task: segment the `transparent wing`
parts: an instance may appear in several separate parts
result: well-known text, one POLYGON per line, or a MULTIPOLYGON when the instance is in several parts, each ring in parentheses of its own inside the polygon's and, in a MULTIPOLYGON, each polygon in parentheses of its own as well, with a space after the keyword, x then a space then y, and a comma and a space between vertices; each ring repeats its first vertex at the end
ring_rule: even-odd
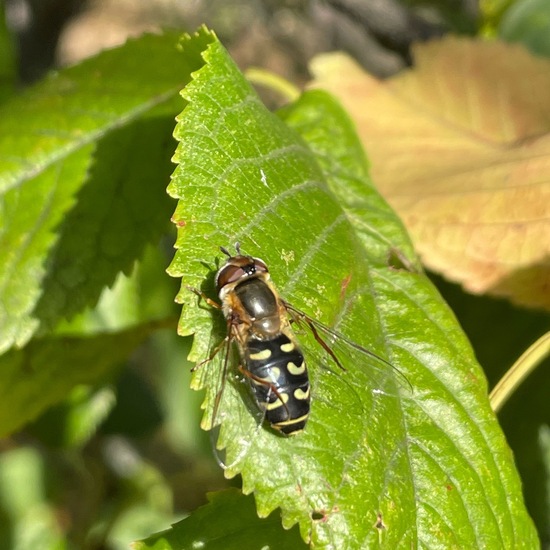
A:
POLYGON ((251 443, 260 429, 265 419, 265 410, 260 409, 253 399, 246 380, 239 372, 238 336, 228 321, 228 335, 212 349, 210 356, 196 365, 193 370, 197 370, 209 364, 218 371, 211 376, 207 392, 209 396, 208 403, 203 420, 201 424, 202 428, 210 432, 210 439, 215 458, 219 465, 224 469, 229 469, 245 458, 251 443), (226 454, 224 441, 230 440, 234 443, 237 436, 240 450, 229 459, 226 454), (246 418, 237 413, 241 409, 234 400, 242 400, 246 403, 246 418), (238 426, 249 425, 249 430, 239 430, 238 426), (250 437, 244 437, 241 433, 248 433, 250 437))
POLYGON ((370 389, 373 394, 385 395, 392 397, 411 395, 413 390, 411 383, 405 375, 396 367, 386 360, 375 353, 351 340, 339 332, 327 326, 286 302, 283 302, 293 323, 293 327, 298 335, 308 330, 317 344, 317 352, 311 345, 308 349, 309 355, 323 366, 343 371, 349 370, 346 366, 355 366, 364 369, 372 383, 370 389))

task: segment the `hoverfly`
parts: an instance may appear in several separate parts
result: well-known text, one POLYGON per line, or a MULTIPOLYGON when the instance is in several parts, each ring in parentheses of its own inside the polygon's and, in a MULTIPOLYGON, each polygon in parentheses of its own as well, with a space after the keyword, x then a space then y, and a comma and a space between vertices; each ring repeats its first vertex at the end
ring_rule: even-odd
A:
POLYGON ((212 360, 221 349, 225 350, 221 385, 216 397, 212 414, 212 426, 214 425, 228 372, 232 342, 236 342, 241 362, 239 370, 248 382, 257 406, 273 429, 286 436, 296 435, 304 429, 310 414, 310 383, 305 359, 291 325, 306 326, 323 350, 342 371, 346 371, 334 349, 340 349, 373 360, 393 369, 410 385, 405 376, 387 361, 305 314, 282 299, 270 278, 268 267, 263 260, 241 253, 240 245, 236 242, 234 256, 224 247, 219 248, 227 257, 226 263, 218 270, 215 280, 216 287, 221 304, 214 302, 197 289, 189 288, 210 305, 223 311, 227 324, 227 336, 215 349, 211 356, 197 365, 195 369, 212 360))

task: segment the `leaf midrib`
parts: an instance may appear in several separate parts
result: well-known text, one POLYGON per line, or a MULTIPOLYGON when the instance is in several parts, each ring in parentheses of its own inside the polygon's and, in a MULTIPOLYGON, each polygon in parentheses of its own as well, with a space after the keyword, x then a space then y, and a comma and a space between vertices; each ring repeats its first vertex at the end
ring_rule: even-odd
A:
MULTIPOLYGON (((21 185, 45 171, 49 167, 63 160, 79 149, 98 140, 104 135, 140 118, 143 114, 177 96, 181 88, 181 84, 165 92, 156 95, 152 98, 117 117, 111 122, 84 134, 82 138, 76 138, 66 145, 54 148, 52 152, 48 153, 47 159, 43 162, 38 161, 30 167, 28 167, 33 158, 12 157, 12 161, 16 160, 29 168, 24 168, 7 171, 7 178, 0 174, 0 193, 5 193, 21 185)), ((0 155, 0 159, 10 159, 10 157, 0 155)), ((76 131, 77 127, 72 129, 76 131)))

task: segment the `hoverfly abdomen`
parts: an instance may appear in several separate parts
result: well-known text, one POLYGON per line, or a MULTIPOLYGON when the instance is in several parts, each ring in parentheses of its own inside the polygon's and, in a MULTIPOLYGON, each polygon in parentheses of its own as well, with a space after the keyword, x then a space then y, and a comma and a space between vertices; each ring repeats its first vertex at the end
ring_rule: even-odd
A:
POLYGON ((266 418, 273 428, 287 435, 293 435, 304 429, 309 414, 310 404, 310 384, 304 358, 299 348, 287 335, 281 333, 273 339, 263 340, 254 337, 249 340, 245 353, 246 367, 254 395, 259 405, 265 410, 266 418))

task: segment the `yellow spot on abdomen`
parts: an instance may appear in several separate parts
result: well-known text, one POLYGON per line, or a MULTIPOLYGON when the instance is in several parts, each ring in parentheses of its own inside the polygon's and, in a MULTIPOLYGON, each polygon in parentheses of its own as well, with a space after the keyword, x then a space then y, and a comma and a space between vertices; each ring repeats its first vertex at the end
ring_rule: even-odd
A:
POLYGON ((283 352, 288 353, 295 349, 295 345, 291 342, 290 342, 280 346, 280 348, 283 352))
POLYGON ((287 364, 287 368, 290 374, 295 375, 299 375, 304 373, 306 369, 304 361, 300 366, 298 366, 292 362, 288 362, 287 364))
POLYGON ((279 422, 273 427, 282 426, 286 426, 294 424, 299 423, 306 420, 309 416, 309 414, 306 414, 301 417, 284 421, 279 422))
POLYGON ((266 348, 266 349, 260 351, 256 353, 254 353, 250 355, 250 359, 257 361, 259 361, 267 359, 271 356, 271 350, 266 348))
POLYGON ((309 398, 310 392, 310 388, 309 385, 306 391, 304 391, 300 388, 296 389, 294 392, 294 397, 299 400, 305 400, 309 398))
POLYGON ((265 406, 267 410, 273 410, 284 405, 284 404, 288 402, 289 398, 288 394, 284 393, 280 393, 280 400, 278 397, 273 403, 269 403, 265 406))

